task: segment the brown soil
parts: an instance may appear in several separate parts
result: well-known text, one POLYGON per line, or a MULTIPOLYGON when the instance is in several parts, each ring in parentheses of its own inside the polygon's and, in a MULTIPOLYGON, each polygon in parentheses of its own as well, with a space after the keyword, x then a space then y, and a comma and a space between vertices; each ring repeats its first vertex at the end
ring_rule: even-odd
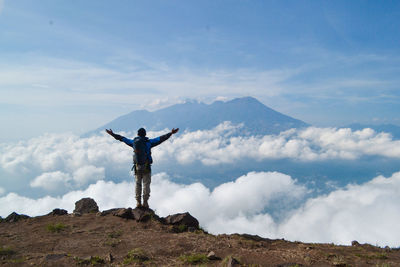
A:
POLYGON ((146 222, 139 222, 124 219, 112 215, 100 216, 93 214, 85 214, 78 217, 70 215, 57 216, 49 215, 24 219, 13 223, 5 222, 0 222, 0 264, 7 266, 23 266, 27 265, 42 266, 75 266, 79 265, 118 266, 124 265, 131 266, 187 266, 196 263, 205 266, 227 266, 231 256, 239 261, 241 266, 400 266, 400 251, 388 248, 384 249, 369 245, 343 246, 338 246, 331 244, 311 244, 281 240, 271 240, 248 235, 210 235, 200 230, 178 233, 169 225, 165 225, 154 219, 146 222), (212 250, 220 260, 207 260, 205 256, 212 250))

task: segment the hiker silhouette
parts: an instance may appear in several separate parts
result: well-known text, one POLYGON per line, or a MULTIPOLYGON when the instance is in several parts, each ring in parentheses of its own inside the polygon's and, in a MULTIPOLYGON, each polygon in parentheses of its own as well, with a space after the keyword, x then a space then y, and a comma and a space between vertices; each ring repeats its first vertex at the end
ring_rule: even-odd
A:
POLYGON ((144 128, 140 128, 137 133, 138 136, 133 139, 129 139, 113 132, 112 129, 106 129, 106 132, 117 140, 123 142, 129 146, 133 148, 133 165, 132 169, 134 170, 136 183, 135 191, 137 204, 137 208, 138 207, 150 208, 148 202, 150 195, 151 171, 151 165, 153 162, 151 154, 151 148, 156 146, 169 139, 172 135, 177 133, 179 130, 179 128, 174 128, 168 133, 152 139, 146 138, 146 131, 144 128), (142 202, 142 187, 143 189, 143 205, 142 202))

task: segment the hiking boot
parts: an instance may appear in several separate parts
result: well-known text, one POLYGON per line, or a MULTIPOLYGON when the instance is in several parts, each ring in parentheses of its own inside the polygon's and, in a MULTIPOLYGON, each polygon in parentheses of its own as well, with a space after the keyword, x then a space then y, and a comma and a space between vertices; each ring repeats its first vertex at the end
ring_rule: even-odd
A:
POLYGON ((142 206, 141 202, 139 201, 137 201, 136 207, 139 208, 143 207, 142 206))
POLYGON ((149 207, 148 203, 149 202, 145 201, 144 200, 143 207, 148 209, 149 207))

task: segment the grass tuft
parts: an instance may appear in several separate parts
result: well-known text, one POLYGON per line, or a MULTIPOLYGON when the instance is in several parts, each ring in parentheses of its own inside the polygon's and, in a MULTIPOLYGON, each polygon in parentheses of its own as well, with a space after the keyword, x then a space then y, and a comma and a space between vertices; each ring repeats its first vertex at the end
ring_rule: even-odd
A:
POLYGON ((205 254, 192 254, 188 255, 182 255, 178 258, 185 264, 193 264, 193 265, 197 264, 208 263, 209 260, 205 254))
POLYGON ((90 258, 84 259, 78 257, 74 257, 74 259, 78 265, 89 265, 89 264, 94 266, 98 265, 102 265, 105 264, 105 260, 102 258, 98 256, 90 256, 90 258))
POLYGON ((7 256, 14 255, 16 252, 9 247, 0 247, 0 256, 7 256))
POLYGON ((61 223, 58 223, 54 224, 50 224, 46 226, 46 229, 50 232, 54 233, 56 232, 58 233, 66 229, 67 227, 67 226, 61 223))
POLYGON ((142 249, 138 248, 137 248, 128 252, 127 256, 125 256, 123 263, 126 264, 139 263, 149 261, 150 259, 144 252, 142 249))
POLYGON ((118 230, 120 231, 115 231, 108 233, 108 237, 111 238, 116 238, 121 237, 123 233, 122 230, 118 230))

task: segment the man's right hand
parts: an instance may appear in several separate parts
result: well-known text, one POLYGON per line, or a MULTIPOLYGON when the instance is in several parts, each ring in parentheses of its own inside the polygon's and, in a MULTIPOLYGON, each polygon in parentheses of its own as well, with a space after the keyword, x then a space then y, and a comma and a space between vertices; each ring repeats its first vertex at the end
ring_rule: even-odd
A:
POLYGON ((114 136, 114 134, 112 130, 113 129, 107 129, 105 130, 109 135, 114 136))
POLYGON ((179 130, 179 128, 173 128, 171 131, 172 134, 174 134, 178 132, 179 130))

